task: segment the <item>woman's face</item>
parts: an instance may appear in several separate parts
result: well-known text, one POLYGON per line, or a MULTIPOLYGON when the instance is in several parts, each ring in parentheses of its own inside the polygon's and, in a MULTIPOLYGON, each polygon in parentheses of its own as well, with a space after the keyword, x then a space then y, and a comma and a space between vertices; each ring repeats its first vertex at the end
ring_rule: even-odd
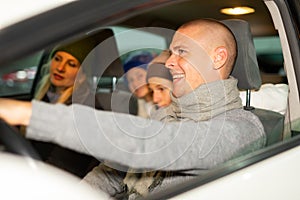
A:
POLYGON ((70 54, 66 52, 62 51, 57 51, 51 60, 50 69, 50 80, 52 84, 58 88, 63 89, 67 88, 73 85, 75 81, 78 71, 80 67, 80 62, 74 57, 70 54))
POLYGON ((128 82, 128 86, 131 92, 138 98, 144 98, 150 91, 147 84, 146 79, 147 71, 139 67, 134 67, 128 71, 126 75, 128 82))

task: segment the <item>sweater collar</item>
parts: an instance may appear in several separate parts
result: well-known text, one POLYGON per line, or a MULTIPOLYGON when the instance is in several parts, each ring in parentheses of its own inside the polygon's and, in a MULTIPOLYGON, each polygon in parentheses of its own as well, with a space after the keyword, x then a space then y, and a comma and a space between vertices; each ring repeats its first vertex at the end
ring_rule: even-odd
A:
POLYGON ((202 85, 197 88, 192 92, 179 98, 177 98, 171 95, 172 100, 172 104, 168 107, 160 111, 154 115, 155 119, 168 121, 173 120, 186 120, 201 121, 208 120, 216 116, 229 110, 240 108, 242 107, 242 105, 237 86, 237 79, 231 77, 227 78, 229 79, 216 81, 202 85))

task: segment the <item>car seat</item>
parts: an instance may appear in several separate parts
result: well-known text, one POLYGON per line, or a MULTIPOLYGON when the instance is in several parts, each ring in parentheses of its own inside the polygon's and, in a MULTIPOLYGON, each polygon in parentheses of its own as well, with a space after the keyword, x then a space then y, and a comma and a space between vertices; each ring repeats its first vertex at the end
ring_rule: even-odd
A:
POLYGON ((114 36, 113 30, 109 28, 99 30, 101 31, 97 33, 91 33, 97 35, 98 44, 96 48, 90 53, 83 64, 85 70, 85 74, 88 76, 94 91, 96 100, 102 109, 110 111, 112 110, 111 105, 112 93, 116 88, 117 84, 124 73, 122 63, 120 58, 116 40, 114 36))
POLYGON ((283 136, 284 124, 284 115, 270 110, 262 109, 255 108, 251 106, 251 90, 258 90, 262 84, 260 72, 257 60, 256 53, 252 36, 249 23, 246 21, 238 19, 228 19, 221 22, 226 25, 230 29, 234 35, 237 42, 237 58, 231 75, 238 79, 238 86, 239 90, 246 90, 246 105, 244 105, 244 109, 257 115, 261 121, 264 127, 265 131, 267 135, 267 146, 271 145, 282 140, 283 136))

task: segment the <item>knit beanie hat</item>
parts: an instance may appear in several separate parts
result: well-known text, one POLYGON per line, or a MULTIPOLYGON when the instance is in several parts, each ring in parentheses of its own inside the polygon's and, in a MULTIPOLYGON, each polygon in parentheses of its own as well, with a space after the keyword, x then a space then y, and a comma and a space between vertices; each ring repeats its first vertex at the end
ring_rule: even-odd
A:
POLYGON ((97 45, 97 41, 96 38, 90 37, 89 38, 85 38, 78 41, 72 42, 74 43, 70 43, 63 45, 59 45, 53 49, 52 53, 50 54, 50 58, 54 58, 53 57, 57 51, 62 51, 66 52, 70 54, 74 57, 82 64, 82 63, 86 57, 93 49, 97 45))
POLYGON ((152 77, 156 77, 166 79, 172 81, 173 79, 171 74, 170 73, 169 68, 168 70, 165 66, 165 63, 169 57, 170 56, 170 52, 167 50, 163 51, 162 50, 161 54, 154 58, 151 62, 148 67, 147 74, 147 81, 152 77))
POLYGON ((123 67, 125 73, 129 71, 131 69, 135 67, 139 67, 145 70, 147 70, 147 67, 150 62, 153 58, 153 57, 152 53, 144 51, 139 54, 131 57, 125 61, 125 63, 123 67))

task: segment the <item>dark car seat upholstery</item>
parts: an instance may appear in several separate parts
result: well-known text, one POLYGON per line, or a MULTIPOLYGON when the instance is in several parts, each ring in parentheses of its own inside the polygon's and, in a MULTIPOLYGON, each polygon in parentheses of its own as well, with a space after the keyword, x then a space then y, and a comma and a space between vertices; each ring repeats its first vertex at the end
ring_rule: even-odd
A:
POLYGON ((241 90, 246 90, 246 104, 244 107, 245 110, 252 112, 259 117, 264 127, 265 131, 267 135, 267 145, 270 145, 282 140, 283 135, 284 123, 284 116, 281 114, 273 111, 262 109, 255 108, 250 105, 251 101, 251 90, 258 90, 261 85, 261 78, 258 64, 253 40, 249 24, 247 21, 235 19, 221 21, 231 30, 235 37, 237 42, 237 49, 238 49, 236 62, 233 70, 231 74, 234 77, 238 79, 238 88, 241 90))
POLYGON ((122 77, 124 74, 123 66, 120 57, 116 41, 113 30, 107 29, 102 31, 102 35, 104 32, 104 37, 101 43, 91 53, 86 64, 91 70, 88 73, 95 81, 94 87, 95 91, 95 95, 96 99, 104 110, 111 111, 127 113, 126 108, 128 111, 128 106, 126 107, 132 95, 124 85, 122 77))

